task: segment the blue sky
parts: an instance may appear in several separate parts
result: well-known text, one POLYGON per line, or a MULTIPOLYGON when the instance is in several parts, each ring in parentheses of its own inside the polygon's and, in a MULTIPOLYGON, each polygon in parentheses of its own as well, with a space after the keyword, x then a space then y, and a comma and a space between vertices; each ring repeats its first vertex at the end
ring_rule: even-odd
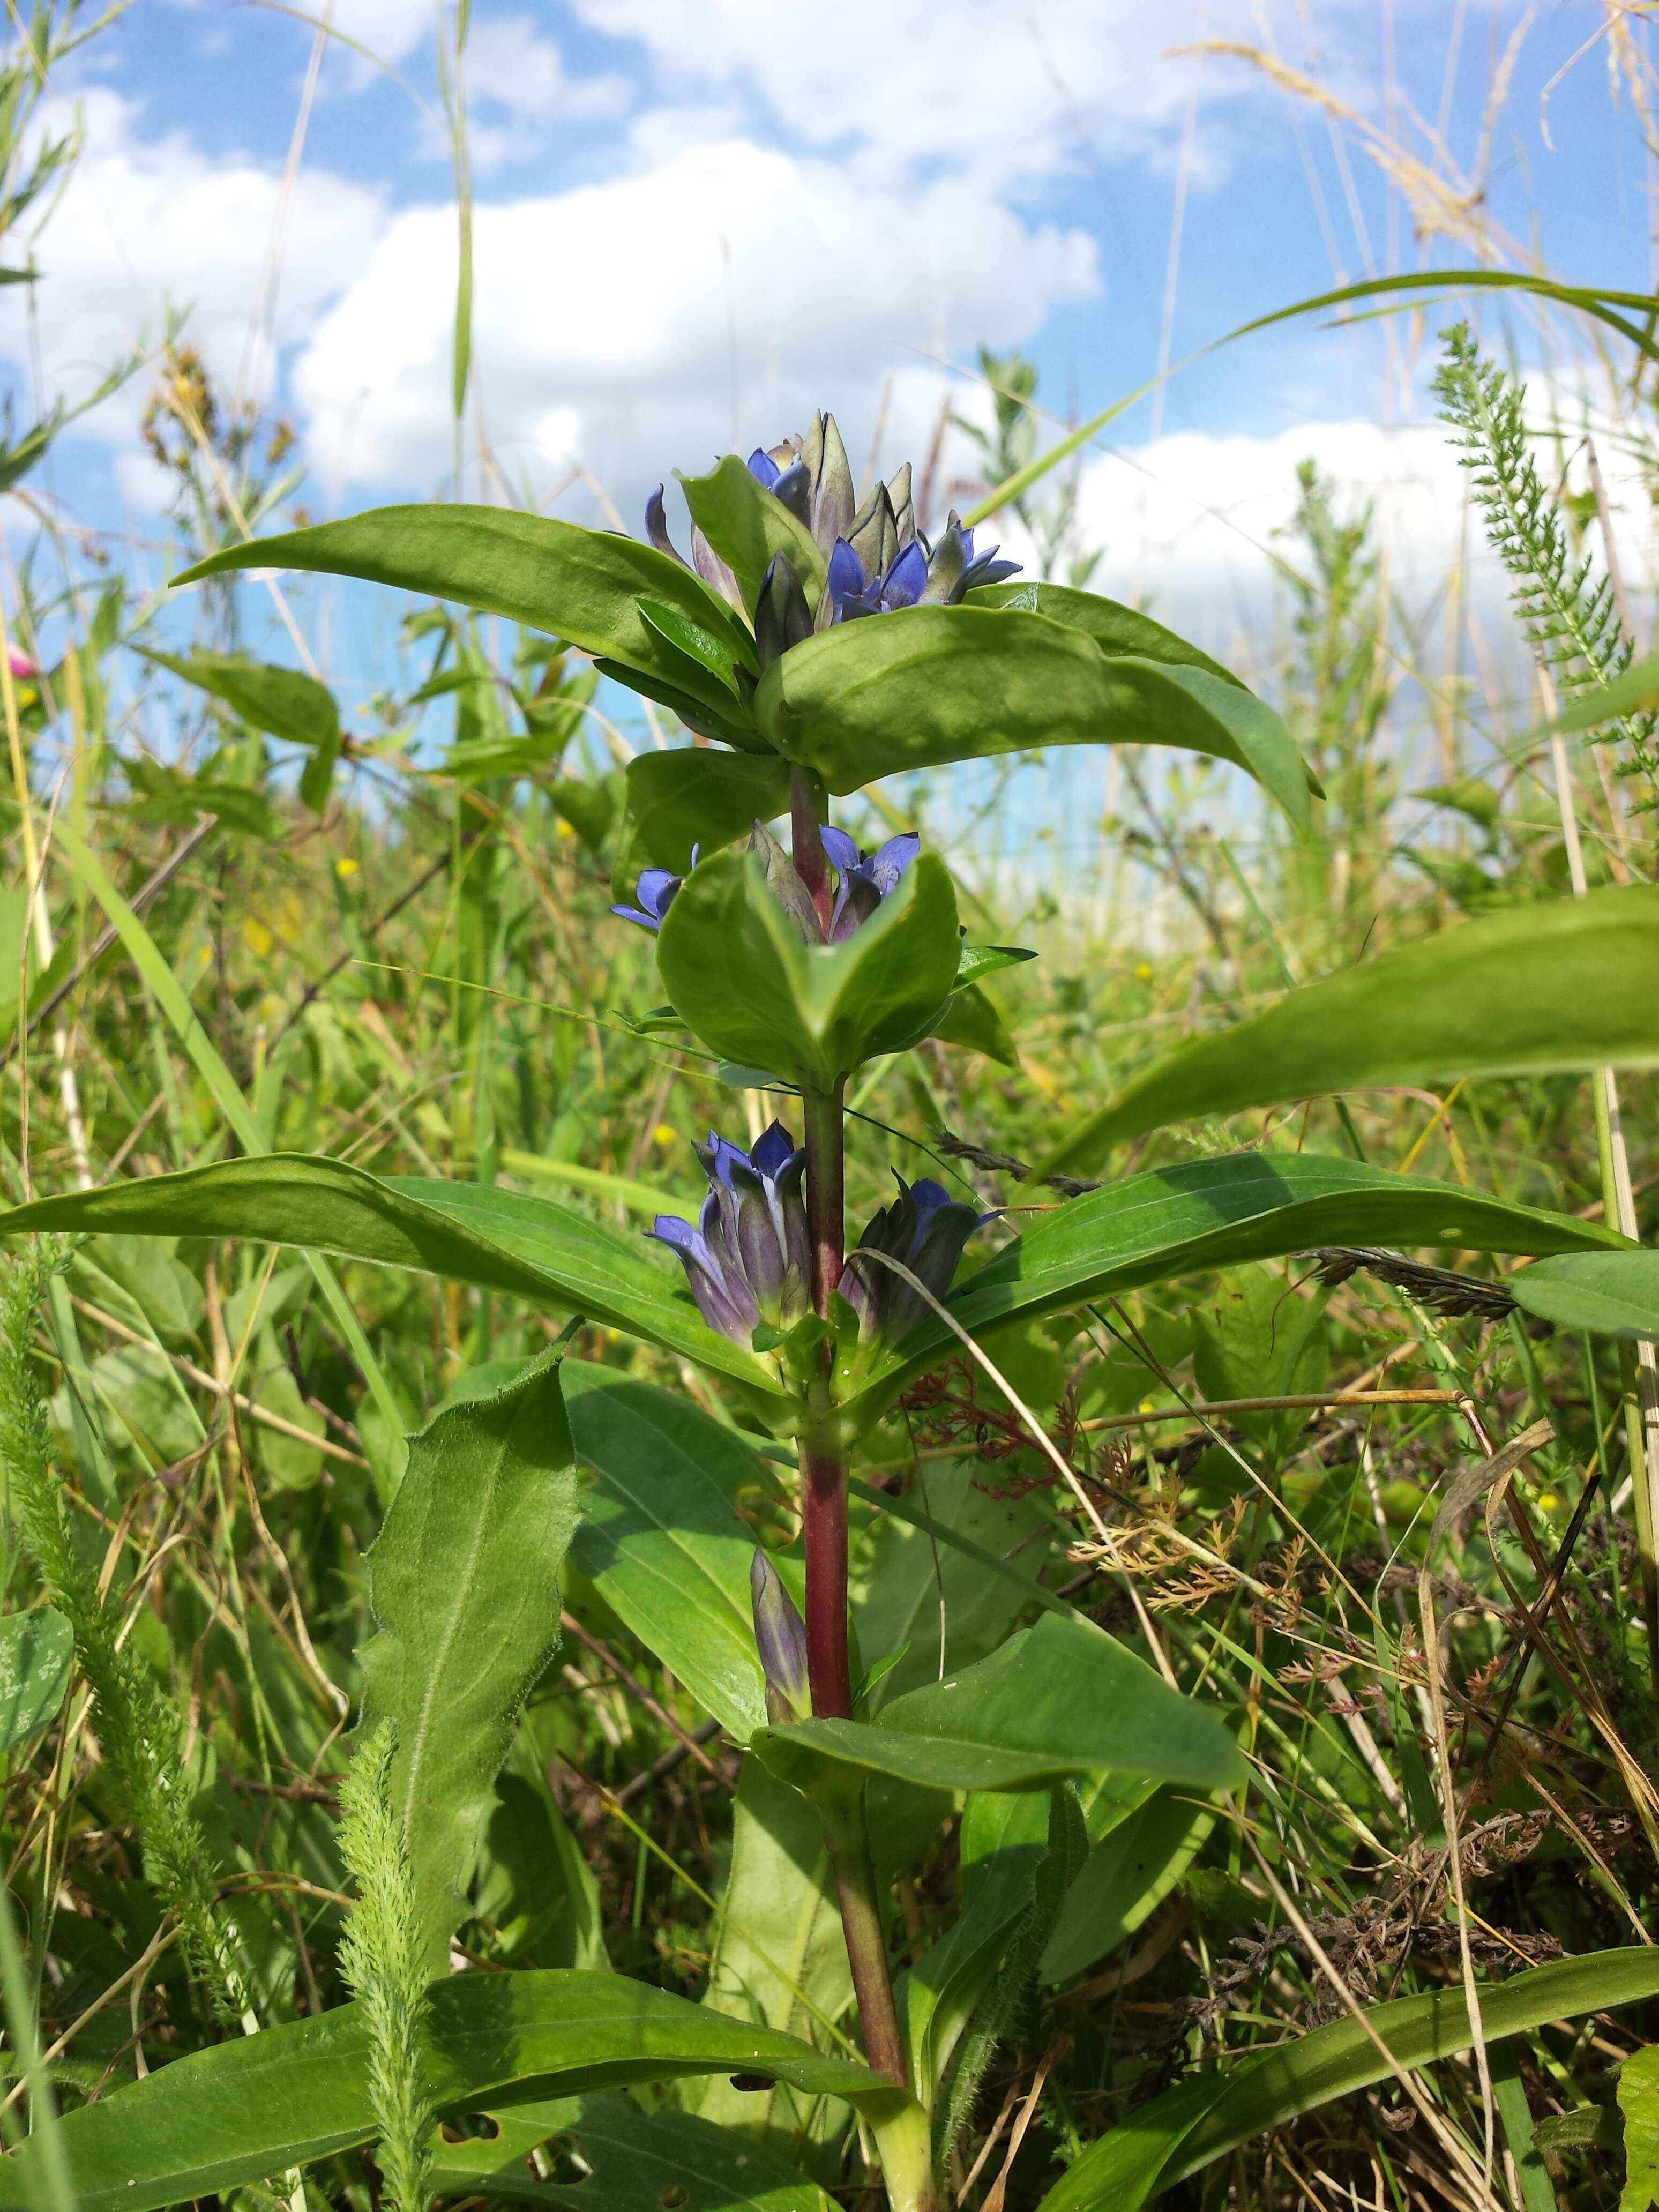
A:
MULTIPOLYGON (((1607 65, 1601 0, 1559 0, 1531 16, 1500 0, 841 0, 830 9, 788 0, 478 0, 467 48, 478 264, 468 495, 531 497, 575 519, 635 518, 658 479, 800 426, 815 403, 834 407, 860 461, 880 420, 882 467, 926 451, 980 339, 1030 351, 1055 414, 1091 413, 1245 319, 1375 270, 1468 261, 1478 228, 1500 254, 1536 251, 1560 274, 1638 287, 1650 283, 1650 163, 1607 65), (1401 191, 1373 157, 1391 143, 1419 164, 1401 191), (1287 71, 1319 86, 1326 106, 1294 96, 1287 71), (1258 52, 1180 53, 1205 40, 1258 52), (1488 115, 1491 86, 1507 70, 1507 98, 1488 115)), ((0 297, 0 349, 18 386, 73 387, 177 308, 227 386, 260 388, 299 422, 314 514, 450 488, 453 437, 447 403, 456 229, 434 55, 434 9, 404 0, 334 0, 331 24, 379 59, 327 41, 294 186, 283 184, 315 34, 293 11, 247 0, 138 0, 72 70, 87 147, 40 246, 36 331, 16 290, 0 297)), ((1460 495, 1424 398, 1433 347, 1414 353, 1405 324, 1337 332, 1306 319, 1207 356, 1123 418, 1088 467, 1084 514, 1109 556, 1097 581, 1176 615, 1199 601, 1215 641, 1258 618, 1268 535, 1288 511, 1295 461, 1304 450, 1358 486, 1384 487, 1401 532, 1401 572, 1433 590, 1460 495)), ((133 441, 143 380, 64 443, 52 483, 76 514, 155 544, 157 483, 133 441)), ((937 477, 941 500, 972 455, 953 438, 937 477)), ((1540 338, 1516 318, 1520 356, 1538 362, 1540 338)))

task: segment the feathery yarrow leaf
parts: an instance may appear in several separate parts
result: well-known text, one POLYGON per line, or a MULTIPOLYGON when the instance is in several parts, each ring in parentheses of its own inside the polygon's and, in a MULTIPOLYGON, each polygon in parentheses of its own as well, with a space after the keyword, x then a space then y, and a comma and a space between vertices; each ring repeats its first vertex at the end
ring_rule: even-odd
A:
POLYGON ((343 1975, 362 2008, 369 2036, 369 2095, 380 2136, 383 2212, 423 2212, 432 2191, 434 2111, 422 2076, 418 2050, 428 2009, 427 1984, 415 1887, 402 1830, 392 1803, 390 1776, 396 1745, 396 1727, 388 1719, 361 1741, 339 1792, 344 1818, 339 1832, 340 1851, 358 1887, 358 1899, 347 1921, 338 1957, 343 1975))
MULTIPOLYGON (((1529 448, 1523 413, 1525 389, 1482 356, 1465 323, 1443 332, 1445 351, 1433 388, 1481 512, 1487 539, 1515 582, 1511 598, 1526 637, 1564 695, 1570 698, 1607 688, 1623 673, 1633 657, 1633 643, 1622 631, 1612 580, 1587 556, 1575 562, 1559 507, 1546 490, 1529 448)), ((1624 743, 1617 772, 1626 777, 1643 775, 1654 786, 1653 794, 1635 802, 1639 812, 1659 807, 1659 718, 1650 713, 1612 717, 1603 741, 1624 743)))

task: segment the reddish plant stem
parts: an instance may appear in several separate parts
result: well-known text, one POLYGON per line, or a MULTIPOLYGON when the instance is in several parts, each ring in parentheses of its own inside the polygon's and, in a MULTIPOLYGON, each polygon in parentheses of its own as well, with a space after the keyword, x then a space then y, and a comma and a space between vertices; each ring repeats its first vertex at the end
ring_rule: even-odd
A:
POLYGON ((903 2041, 896 2014, 860 1789, 846 1801, 823 1802, 819 1805, 849 1960, 866 2057, 872 2069, 904 2085, 908 2081, 903 2041))
POLYGON ((791 771, 792 858, 799 876, 813 901, 821 926, 828 933, 833 908, 833 896, 829 864, 823 847, 812 778, 799 769, 791 771))
MULTIPOLYGON (((800 1437, 809 1685, 814 1717, 851 1718, 853 1708, 848 1641, 848 1449, 833 1402, 830 1346, 808 1392, 808 1418, 800 1437)), ((820 1805, 868 2063, 902 2084, 908 2075, 886 1952, 880 1899, 872 1864, 861 1789, 846 1800, 820 1805)), ((805 1092, 805 1200, 811 1243, 813 1306, 827 1320, 844 1261, 845 1211, 843 1082, 829 1092, 805 1092)), ((830 881, 811 781, 798 770, 792 777, 793 858, 827 929, 830 911, 830 881)), ((922 2185, 931 2193, 931 2176, 923 2172, 922 2185)))
POLYGON ((846 1622, 848 1601, 848 1518, 845 1456, 831 1446, 823 1449, 804 1439, 801 1456, 804 1534, 806 1573, 805 1613, 808 1669, 813 1715, 819 1717, 852 1717, 852 1703, 846 1622))
MULTIPOLYGON (((851 1693, 847 1632, 848 1575, 847 1458, 844 1447, 836 1431, 825 1346, 825 1364, 810 1392, 811 1419, 801 1438, 802 1504, 806 1573, 806 1635, 813 1712, 819 1717, 850 1717, 851 1693)), ((844 1160, 841 1090, 831 1094, 805 1094, 806 1206, 812 1255, 812 1294, 816 1310, 825 1317, 842 1273, 844 1231, 844 1160)))

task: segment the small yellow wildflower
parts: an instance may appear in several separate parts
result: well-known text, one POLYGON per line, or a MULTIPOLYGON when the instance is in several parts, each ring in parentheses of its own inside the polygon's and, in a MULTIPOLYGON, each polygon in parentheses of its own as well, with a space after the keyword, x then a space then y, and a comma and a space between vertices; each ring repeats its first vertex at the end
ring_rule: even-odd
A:
POLYGON ((660 1147, 665 1147, 674 1142, 678 1133, 676 1129, 665 1123, 659 1123, 653 1132, 654 1144, 660 1147))
POLYGON ((343 856, 335 862, 335 872, 339 878, 346 878, 358 872, 360 865, 356 860, 349 856, 343 856))
POLYGON ((1137 965, 1133 972, 1135 980, 1143 982, 1151 981, 1154 971, 1149 963, 1144 962, 1137 965))
POLYGON ((256 959, 264 959, 270 951, 275 941, 272 932, 256 917, 247 916, 241 924, 241 934, 245 945, 256 959))

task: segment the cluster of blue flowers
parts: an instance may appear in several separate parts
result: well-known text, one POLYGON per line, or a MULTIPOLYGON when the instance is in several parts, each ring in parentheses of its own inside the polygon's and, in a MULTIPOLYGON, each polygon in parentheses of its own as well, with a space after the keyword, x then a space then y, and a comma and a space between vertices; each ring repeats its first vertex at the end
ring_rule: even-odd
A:
POLYGON ((759 1323, 786 1329, 811 1310, 811 1246, 803 1192, 806 1154, 775 1121, 746 1153, 711 1129, 707 1145, 696 1148, 710 1186, 696 1224, 666 1214, 656 1217, 650 1235, 672 1248, 684 1267, 693 1297, 709 1325, 747 1348, 759 1323))
MULTIPOLYGON (((697 1223, 659 1214, 648 1234, 673 1250, 684 1267, 693 1297, 708 1325, 747 1349, 759 1324, 786 1330, 811 1310, 811 1244, 803 1188, 806 1154, 775 1120, 747 1153, 713 1131, 697 1152, 710 1186, 697 1223)), ((896 1259, 937 1300, 945 1298, 969 1235, 990 1217, 951 1197, 942 1185, 926 1178, 910 1185, 897 1176, 899 1197, 872 1218, 860 1247, 896 1259)), ((860 1340, 895 1342, 925 1317, 927 1299, 901 1276, 856 1250, 842 1269, 838 1291, 859 1317, 860 1340)))
MULTIPOLYGON (((920 851, 920 835, 906 831, 889 839, 875 853, 863 853, 848 833, 825 824, 820 833, 824 851, 837 872, 837 892, 827 933, 820 926, 814 908, 787 856, 761 824, 756 823, 750 847, 765 861, 769 879, 811 941, 840 943, 848 939, 891 892, 920 851)), ((613 905, 611 913, 657 932, 685 878, 662 868, 648 868, 640 873, 635 902, 613 905)), ((692 848, 691 867, 697 864, 699 848, 692 848)))
MULTIPOLYGON (((917 528, 913 505, 911 467, 906 463, 886 484, 878 483, 855 513, 854 481, 844 446, 832 416, 818 414, 807 434, 769 450, 757 447, 746 462, 751 476, 807 529, 824 556, 828 578, 815 612, 809 607, 800 577, 786 554, 773 556, 753 617, 759 659, 764 665, 814 633, 848 620, 922 605, 954 605, 975 586, 995 583, 1016 573, 1018 563, 997 558, 998 546, 975 550, 975 533, 951 511, 945 529, 933 544, 917 528)), ((736 577, 696 526, 691 531, 691 562, 686 562, 670 539, 660 485, 647 504, 646 527, 652 544, 696 572, 742 614, 747 612, 736 577)))

